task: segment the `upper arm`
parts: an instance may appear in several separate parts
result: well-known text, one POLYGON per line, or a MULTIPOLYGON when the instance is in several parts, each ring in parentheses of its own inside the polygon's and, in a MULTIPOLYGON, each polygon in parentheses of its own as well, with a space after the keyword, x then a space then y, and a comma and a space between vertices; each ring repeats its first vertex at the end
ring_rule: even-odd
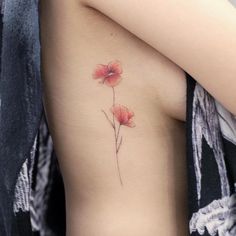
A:
POLYGON ((149 0, 145 1, 133 0, 108 1, 104 0, 81 0, 82 3, 99 11, 106 15, 140 38, 170 59, 190 74, 211 94, 233 113, 236 114, 236 108, 235 104, 236 96, 235 89, 236 91, 236 68, 235 64, 236 58, 236 9, 226 0, 209 0, 191 1, 181 0, 177 1, 173 0, 149 0))

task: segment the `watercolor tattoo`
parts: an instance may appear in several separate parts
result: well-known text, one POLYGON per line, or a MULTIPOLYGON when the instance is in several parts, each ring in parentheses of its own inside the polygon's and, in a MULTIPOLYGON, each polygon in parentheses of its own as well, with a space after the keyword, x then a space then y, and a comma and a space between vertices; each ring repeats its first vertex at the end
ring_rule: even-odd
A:
POLYGON ((97 66, 93 73, 93 79, 98 80, 100 84, 104 84, 112 89, 112 105, 109 110, 112 117, 111 119, 108 114, 105 110, 101 110, 103 111, 105 117, 113 129, 114 135, 115 150, 115 154, 117 169, 119 177, 120 183, 123 187, 123 183, 122 179, 119 164, 119 151, 123 142, 123 137, 120 131, 122 126, 130 127, 131 128, 135 127, 133 120, 134 112, 127 108, 126 106, 116 103, 116 98, 115 87, 120 83, 122 79, 121 75, 123 72, 120 62, 116 60, 111 62, 106 65, 101 64, 97 65, 97 66))

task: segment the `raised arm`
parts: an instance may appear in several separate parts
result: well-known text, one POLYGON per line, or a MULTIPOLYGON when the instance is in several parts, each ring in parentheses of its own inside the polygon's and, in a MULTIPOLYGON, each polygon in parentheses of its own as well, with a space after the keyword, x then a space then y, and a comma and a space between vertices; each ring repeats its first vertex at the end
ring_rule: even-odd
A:
POLYGON ((200 0, 196 1, 182 0, 148 0, 144 1, 136 0, 109 0, 80 0, 86 6, 95 8, 115 21, 166 56, 190 74, 207 90, 227 108, 236 115, 236 14, 236 10, 232 4, 226 0, 200 0))

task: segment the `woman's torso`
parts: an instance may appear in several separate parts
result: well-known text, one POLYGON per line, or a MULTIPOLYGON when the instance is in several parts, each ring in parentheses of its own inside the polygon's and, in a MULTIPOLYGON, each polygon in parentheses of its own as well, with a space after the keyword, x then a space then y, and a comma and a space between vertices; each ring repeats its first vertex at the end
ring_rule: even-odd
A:
POLYGON ((116 235, 113 231, 120 235, 125 231, 130 235, 143 235, 144 227, 148 235, 187 235, 187 210, 185 134, 186 96, 186 79, 184 71, 152 48, 101 14, 93 10, 66 3, 57 6, 53 1, 48 1, 42 4, 42 31, 44 102, 51 132, 65 183, 67 207, 67 224, 68 236, 79 235, 116 235), (115 87, 116 101, 130 107, 134 113, 134 121, 136 126, 132 128, 125 126, 121 127, 123 140, 119 155, 120 170, 123 180, 123 187, 119 182, 114 151, 114 141, 113 131, 100 109, 104 109, 109 114, 109 108, 112 104, 112 88, 93 80, 93 72, 98 64, 106 64, 115 60, 120 60, 123 72, 122 79, 119 85, 115 87), (107 226, 104 232, 103 224, 107 226))

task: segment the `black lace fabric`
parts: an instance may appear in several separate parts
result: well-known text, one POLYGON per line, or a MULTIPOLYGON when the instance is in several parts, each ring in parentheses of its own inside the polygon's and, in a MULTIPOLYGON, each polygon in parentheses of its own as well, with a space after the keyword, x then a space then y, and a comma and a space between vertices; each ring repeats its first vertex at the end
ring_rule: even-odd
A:
MULTIPOLYGON (((42 102, 42 93, 40 71, 40 52, 38 0, 0 0, 0 82, 0 236, 65 236, 65 201, 63 181, 58 164, 49 130, 45 118, 42 102)), ((217 101, 186 72, 187 94, 186 138, 187 138, 186 166, 188 174, 189 236, 236 236, 236 118, 217 101)), ((236 0, 230 1, 236 5, 236 0)))

